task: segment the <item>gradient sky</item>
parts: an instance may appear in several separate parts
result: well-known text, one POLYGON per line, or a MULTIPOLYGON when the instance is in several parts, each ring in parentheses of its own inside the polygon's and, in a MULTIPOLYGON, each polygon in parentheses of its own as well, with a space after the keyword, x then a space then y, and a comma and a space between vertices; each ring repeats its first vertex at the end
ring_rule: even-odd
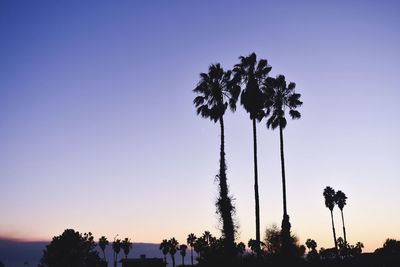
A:
MULTIPOLYGON (((254 51, 273 66, 271 75, 284 74, 288 81, 295 81, 303 99, 302 120, 289 122, 285 132, 288 208, 293 230, 303 243, 308 238, 316 239, 319 247, 333 246, 329 211, 325 208, 322 192, 327 184, 348 194, 348 205, 344 208, 348 240, 351 244, 361 240, 369 252, 380 246, 387 237, 400 239, 400 193, 399 111, 400 9, 399 1, 217 1, 96 1, 0 1, 0 237, 46 241, 68 228, 99 235, 129 237, 135 242, 156 242, 174 236, 182 243, 190 232, 198 234, 207 229, 218 236, 220 225, 214 208, 218 187, 213 177, 218 173, 219 126, 196 115, 192 101, 195 96, 192 91, 199 79, 199 73, 207 71, 209 64, 220 62, 224 68, 232 68, 241 55, 245 56, 254 51)), ((254 218, 252 127, 247 114, 240 107, 235 114, 228 113, 225 120, 228 179, 237 210, 235 218, 239 226, 238 239, 246 242, 255 235, 254 218)), ((261 231, 274 223, 280 225, 282 213, 278 132, 267 130, 263 121, 258 127, 261 231)), ((340 213, 335 209, 336 234, 342 237, 340 213)))

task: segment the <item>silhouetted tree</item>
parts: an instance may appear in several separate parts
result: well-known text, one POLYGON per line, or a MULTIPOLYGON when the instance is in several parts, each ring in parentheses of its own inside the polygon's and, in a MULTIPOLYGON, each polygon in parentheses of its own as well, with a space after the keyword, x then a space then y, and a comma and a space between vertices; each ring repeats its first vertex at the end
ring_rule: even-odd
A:
POLYGON ((177 247, 179 243, 175 238, 170 238, 172 239, 168 240, 169 252, 170 255, 172 260, 173 266, 174 267, 175 267, 175 255, 177 251, 177 247))
POLYGON ((183 244, 182 244, 179 246, 180 255, 182 256, 182 265, 185 265, 184 261, 185 255, 186 257, 187 245, 183 244))
POLYGON ((99 246, 101 249, 103 253, 103 260, 106 261, 105 250, 107 245, 108 247, 109 243, 109 242, 105 236, 101 236, 103 237, 99 238, 99 243, 98 241, 99 246))
POLYGON ((309 250, 309 252, 312 250, 316 250, 317 246, 317 244, 315 240, 311 239, 307 239, 305 245, 306 243, 306 245, 309 250))
POLYGON ((327 186, 324 190, 323 195, 325 199, 325 206, 330 210, 331 216, 332 227, 334 240, 335 249, 337 250, 338 249, 336 235, 334 224, 333 213, 333 209, 335 205, 335 192, 331 187, 327 186))
POLYGON ((235 112, 237 102, 240 92, 239 80, 232 78, 231 71, 224 71, 219 64, 209 66, 209 73, 201 73, 199 82, 193 91, 199 95, 193 101, 198 114, 215 122, 219 121, 221 133, 220 154, 220 163, 219 174, 216 176, 219 181, 219 196, 216 204, 217 210, 221 217, 223 226, 222 233, 224 240, 225 251, 231 256, 234 254, 235 227, 232 217, 234 209, 228 190, 226 171, 224 140, 224 125, 223 116, 228 106, 235 112))
POLYGON ((159 248, 162 252, 164 256, 164 261, 167 265, 166 256, 169 252, 169 248, 170 250, 169 244, 167 239, 164 239, 160 244, 159 248))
POLYGON ((91 267, 100 267, 103 263, 95 249, 96 245, 91 232, 82 234, 71 229, 67 229, 59 236, 53 237, 53 240, 46 247, 41 258, 39 266, 44 267, 68 267, 72 266, 91 267))
POLYGON ((290 249, 290 229, 291 227, 287 210, 286 185, 284 153, 283 131, 287 124, 285 111, 288 109, 292 119, 300 119, 302 114, 296 109, 303 104, 300 100, 301 94, 296 93, 295 90, 296 84, 292 82, 287 85, 284 75, 280 75, 275 78, 267 77, 265 84, 265 92, 267 96, 266 107, 265 105, 266 114, 271 114, 267 121, 267 127, 274 129, 279 128, 280 140, 280 148, 281 166, 282 180, 283 202, 283 206, 282 235, 282 250, 286 255, 290 249))
POLYGON ((198 255, 198 258, 199 260, 202 259, 204 251, 206 250, 207 245, 203 237, 198 237, 200 238, 197 238, 194 244, 194 249, 198 255))
POLYGON ((259 203, 258 180, 257 149, 256 120, 261 121, 265 114, 263 109, 265 105, 266 97, 264 93, 260 89, 260 87, 263 82, 272 68, 268 64, 267 60, 261 59, 257 61, 257 57, 255 53, 253 53, 246 57, 239 57, 240 63, 235 65, 234 71, 236 76, 240 78, 244 87, 241 94, 241 103, 246 111, 248 112, 252 121, 253 133, 254 167, 254 180, 255 202, 256 239, 256 243, 254 244, 256 247, 257 255, 260 256, 260 226, 259 203))
POLYGON ((250 239, 248 242, 248 246, 252 252, 253 254, 258 255, 260 251, 259 250, 261 246, 264 247, 265 245, 264 243, 260 241, 259 243, 258 241, 254 239, 250 239))
POLYGON ((121 246, 121 247, 125 255, 125 259, 127 259, 128 253, 129 255, 130 250, 132 247, 132 242, 131 244, 130 239, 126 238, 122 241, 121 246))
POLYGON ((121 240, 119 239, 115 239, 117 240, 114 240, 112 244, 112 248, 114 252, 114 267, 116 267, 118 262, 118 254, 120 253, 121 247, 121 240))
POLYGON ((344 243, 347 245, 346 233, 344 219, 343 213, 343 209, 346 204, 347 196, 340 190, 336 192, 335 197, 335 202, 338 206, 341 212, 341 216, 342 220, 343 229, 344 243))
POLYGON ((194 245, 196 241, 197 237, 192 233, 188 235, 187 240, 187 244, 190 246, 191 250, 191 262, 192 266, 194 264, 193 261, 193 251, 194 245))

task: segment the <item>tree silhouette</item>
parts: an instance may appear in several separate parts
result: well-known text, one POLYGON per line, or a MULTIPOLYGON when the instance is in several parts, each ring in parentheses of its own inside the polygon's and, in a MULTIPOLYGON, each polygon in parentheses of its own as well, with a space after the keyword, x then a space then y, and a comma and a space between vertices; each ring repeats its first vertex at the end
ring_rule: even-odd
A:
POLYGON ((295 83, 292 82, 287 85, 284 75, 280 75, 275 78, 268 77, 266 80, 264 89, 267 96, 266 107, 265 105, 266 114, 271 114, 267 121, 267 127, 274 129, 279 128, 280 138, 280 148, 281 166, 282 180, 283 202, 282 238, 282 252, 288 254, 290 243, 290 229, 291 227, 287 210, 286 185, 285 171, 284 152, 283 131, 287 125, 287 121, 285 115, 285 111, 289 108, 289 114, 292 119, 299 119, 301 115, 297 108, 303 104, 300 100, 301 95, 295 92, 295 83))
POLYGON ((344 241, 347 246, 348 242, 347 244, 346 234, 345 225, 343 213, 343 209, 346 204, 347 196, 340 190, 336 192, 335 197, 335 202, 338 206, 341 212, 342 223, 343 227, 343 231, 344 241))
POLYGON ((331 187, 327 186, 324 190, 323 195, 325 199, 325 206, 330 210, 331 216, 332 227, 334 240, 335 249, 337 250, 338 249, 337 244, 336 234, 334 224, 333 213, 333 209, 335 205, 335 192, 331 187))
POLYGON ((120 253, 121 247, 121 240, 119 239, 115 239, 117 240, 114 240, 112 244, 112 248, 114 252, 114 267, 118 266, 117 265, 118 259, 118 254, 120 253))
POLYGON ((317 246, 317 242, 315 240, 311 239, 307 239, 306 244, 306 245, 309 250, 309 252, 312 251, 316 250, 317 246))
POLYGON ((71 229, 67 229, 59 236, 53 237, 52 241, 46 246, 39 264, 40 267, 67 267, 74 266, 95 267, 99 267, 102 265, 102 261, 99 256, 97 251, 95 249, 96 245, 91 232, 82 234, 71 229))
POLYGON ((173 265, 173 267, 175 267, 175 255, 177 251, 177 247, 179 243, 175 238, 170 238, 172 239, 168 240, 169 253, 171 257, 173 265))
POLYGON ((186 257, 187 245, 183 244, 182 244, 179 246, 180 255, 182 256, 182 265, 185 265, 184 261, 185 255, 186 257))
POLYGON ((224 140, 224 125, 223 116, 228 106, 235 112, 237 102, 240 92, 239 80, 232 78, 231 71, 224 71, 218 63, 209 67, 208 73, 201 73, 199 82, 193 91, 200 95, 195 98, 193 102, 197 110, 198 114, 215 122, 219 121, 221 133, 219 174, 217 176, 219 183, 219 196, 216 204, 217 210, 221 217, 223 226, 222 233, 224 240, 224 244, 227 254, 232 256, 234 252, 235 228, 232 217, 234 209, 228 190, 226 171, 224 140))
POLYGON ((162 252, 162 253, 164 256, 164 260, 165 264, 167 264, 166 257, 166 256, 169 252, 170 247, 169 246, 168 240, 166 239, 164 239, 160 244, 159 248, 162 252))
POLYGON ((105 250, 107 245, 108 247, 109 243, 109 242, 105 236, 101 236, 103 237, 99 238, 99 243, 98 241, 99 246, 101 249, 103 253, 103 260, 106 261, 105 250))
POLYGON ((127 259, 128 253, 129 255, 130 250, 132 247, 132 242, 131 244, 130 239, 126 238, 122 241, 121 246, 121 247, 125 255, 125 259, 127 259))
POLYGON ((196 241, 197 237, 192 233, 190 233, 187 238, 187 244, 190 246, 191 250, 191 265, 195 264, 193 262, 193 251, 194 245, 196 241))
POLYGON ((254 180, 255 202, 256 240, 256 247, 257 255, 260 256, 260 226, 259 203, 258 180, 257 149, 256 120, 261 121, 265 114, 263 110, 266 98, 264 93, 260 89, 260 87, 271 70, 271 68, 268 64, 267 60, 263 59, 257 61, 257 57, 255 53, 253 53, 246 57, 239 57, 240 63, 235 65, 234 71, 236 76, 240 79, 244 87, 241 94, 241 103, 246 111, 248 112, 252 121, 253 131, 254 166, 254 180))

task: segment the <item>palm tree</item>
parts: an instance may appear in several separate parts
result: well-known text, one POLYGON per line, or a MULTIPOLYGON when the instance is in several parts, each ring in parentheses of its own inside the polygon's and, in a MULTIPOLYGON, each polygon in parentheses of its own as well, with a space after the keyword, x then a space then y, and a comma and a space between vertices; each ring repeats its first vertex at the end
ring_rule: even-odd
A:
POLYGON ((333 213, 333 209, 335 205, 335 192, 331 187, 327 186, 324 190, 323 195, 325 199, 325 206, 329 209, 331 214, 331 218, 333 234, 334 239, 335 249, 337 252, 337 242, 334 224, 333 213))
POLYGON ((267 121, 267 127, 270 128, 275 129, 279 127, 280 139, 280 147, 281 165, 282 179, 283 201, 282 238, 282 249, 283 253, 287 253, 290 245, 290 229, 291 227, 287 210, 286 186, 284 152, 283 131, 287 124, 287 121, 285 115, 285 111, 289 108, 289 114, 292 119, 299 119, 301 115, 297 108, 303 104, 300 100, 301 95, 295 92, 295 83, 290 82, 287 86, 284 75, 280 75, 275 78, 267 78, 265 82, 265 87, 263 87, 267 96, 267 99, 265 109, 266 114, 271 114, 267 121))
POLYGON ((103 237, 99 238, 99 243, 98 241, 99 246, 101 249, 103 253, 103 257, 104 261, 106 261, 105 250, 107 245, 108 247, 109 243, 109 242, 105 236, 101 236, 103 237))
POLYGON ((192 266, 194 264, 193 261, 193 251, 194 245, 196 241, 197 237, 192 233, 188 235, 187 240, 187 244, 190 246, 191 250, 191 262, 192 266))
POLYGON ((309 250, 309 252, 312 251, 316 250, 317 244, 318 243, 314 240, 312 239, 307 239, 306 244, 306 245, 309 250))
POLYGON ((114 267, 118 266, 117 265, 118 259, 118 254, 120 253, 121 247, 121 240, 119 239, 117 239, 113 241, 112 246, 114 253, 114 267))
POLYGON ((166 256, 169 252, 169 244, 167 239, 164 239, 160 244, 159 248, 162 252, 164 256, 164 263, 167 264, 166 257, 166 256))
POLYGON ((343 227, 343 231, 344 241, 347 247, 347 243, 345 227, 343 212, 343 209, 346 204, 347 196, 340 190, 336 192, 335 197, 335 202, 338 206, 341 212, 342 222, 343 227))
POLYGON ((240 63, 235 65, 234 71, 236 76, 242 81, 244 88, 241 94, 241 103, 246 111, 250 114, 250 119, 252 120, 253 132, 254 162, 254 180, 255 202, 256 239, 256 245, 257 255, 260 256, 260 226, 259 203, 258 180, 257 153, 256 120, 260 121, 265 115, 263 108, 264 107, 266 98, 264 93, 259 89, 264 80, 272 69, 268 64, 267 60, 261 58, 257 63, 257 57, 255 53, 253 53, 247 57, 239 56, 240 63))
POLYGON ((168 240, 169 253, 171 257, 173 265, 173 267, 175 267, 175 255, 177 251, 177 247, 179 243, 175 238, 170 238, 172 239, 168 240))
POLYGON ((130 250, 132 247, 132 242, 131 244, 130 239, 126 238, 122 241, 121 246, 121 247, 125 255, 125 259, 127 259, 128 253, 129 255, 130 250))
POLYGON ((180 254, 182 257, 182 265, 185 265, 184 260, 184 259, 186 255, 187 245, 183 244, 182 243, 179 247, 180 254))
POLYGON ((225 151, 224 144, 224 125, 223 116, 228 106, 234 112, 236 108, 236 103, 240 93, 239 81, 231 76, 231 71, 224 71, 218 63, 209 67, 208 73, 201 73, 199 82, 193 91, 199 95, 193 101, 198 114, 215 122, 219 121, 221 132, 220 155, 220 159, 219 174, 216 176, 219 181, 219 197, 216 204, 217 210, 221 217, 223 226, 222 233, 224 240, 225 249, 228 254, 234 253, 235 228, 232 216, 234 209, 231 199, 229 196, 226 173, 225 151))

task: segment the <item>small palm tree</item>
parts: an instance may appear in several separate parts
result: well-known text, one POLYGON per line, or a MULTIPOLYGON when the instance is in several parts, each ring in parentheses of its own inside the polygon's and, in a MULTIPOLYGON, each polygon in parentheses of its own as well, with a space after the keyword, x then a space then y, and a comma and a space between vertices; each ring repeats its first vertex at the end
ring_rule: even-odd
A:
POLYGON ((335 202, 338 206, 341 212, 342 221, 343 231, 344 241, 347 247, 347 242, 345 226, 343 211, 343 209, 346 204, 347 196, 340 190, 336 192, 335 197, 335 202))
POLYGON ((169 252, 169 244, 167 239, 164 239, 160 244, 159 249, 161 250, 164 257, 164 263, 167 264, 166 257, 166 256, 169 252))
POLYGON ((312 251, 316 250, 317 244, 315 240, 311 239, 307 239, 306 244, 306 245, 310 252, 312 249, 312 251))
POLYGON ((178 250, 180 251, 180 255, 182 256, 182 265, 185 265, 184 260, 184 259, 186 255, 187 249, 187 245, 183 244, 180 245, 178 250))
POLYGON ((117 265, 118 259, 118 254, 120 253, 121 247, 121 240, 119 239, 115 239, 117 240, 113 241, 112 246, 114 253, 114 267, 118 266, 117 265))
POLYGON ((191 251, 191 262, 192 266, 194 264, 193 261, 194 261, 193 258, 193 251, 194 245, 196 241, 197 237, 192 233, 188 235, 187 239, 187 243, 190 247, 191 251))
POLYGON ((172 239, 168 240, 169 252, 170 255, 172 260, 173 266, 174 267, 175 267, 175 255, 177 251, 177 247, 179 243, 175 238, 170 238, 172 239))
POLYGON ((291 227, 287 210, 286 185, 284 153, 283 131, 287 124, 285 113, 288 108, 291 119, 299 119, 301 115, 297 108, 302 105, 300 98, 301 94, 295 93, 295 83, 286 84, 285 76, 280 75, 275 78, 270 77, 266 79, 264 88, 267 98, 265 109, 266 114, 271 114, 267 122, 267 127, 273 129, 279 128, 280 138, 280 148, 281 164, 282 180, 283 202, 282 238, 282 250, 285 254, 289 251, 290 241, 290 229, 291 227))
POLYGON ((109 242, 105 236, 101 236, 103 237, 99 238, 99 243, 98 241, 99 246, 101 249, 103 253, 103 260, 106 261, 105 250, 107 245, 108 247, 109 243, 109 242))
POLYGON ((267 60, 261 59, 257 61, 257 57, 255 53, 253 53, 247 57, 239 56, 240 63, 235 65, 234 71, 236 76, 240 79, 244 87, 241 94, 241 103, 244 108, 249 114, 252 121, 253 135, 254 169, 254 180, 255 202, 256 239, 256 247, 257 255, 260 256, 260 226, 259 203, 258 180, 257 149, 256 120, 260 122, 265 115, 263 109, 265 105, 266 97, 264 93, 260 89, 260 88, 268 74, 272 69, 268 64, 267 60))
POLYGON ((325 206, 330 210, 331 216, 332 227, 334 240, 334 243, 336 251, 337 251, 338 247, 337 246, 336 232, 335 231, 333 215, 333 211, 335 204, 335 192, 331 187, 327 186, 324 190, 323 195, 325 199, 325 206))
POLYGON ((125 255, 125 259, 127 259, 128 253, 129 255, 130 250, 132 247, 132 242, 131 244, 130 239, 126 238, 122 241, 121 246, 121 247, 125 255))
POLYGON ((225 151, 224 138, 224 123, 223 116, 229 105, 231 111, 235 111, 237 102, 240 92, 239 80, 232 78, 232 71, 224 71, 218 63, 209 67, 208 73, 201 73, 199 83, 193 91, 198 95, 193 102, 197 110, 198 114, 215 122, 219 122, 221 131, 220 156, 219 174, 216 176, 219 181, 219 197, 216 204, 218 213, 221 217, 223 226, 222 235, 224 238, 224 246, 228 253, 234 253, 235 228, 232 216, 234 209, 231 199, 229 195, 226 173, 225 151))

